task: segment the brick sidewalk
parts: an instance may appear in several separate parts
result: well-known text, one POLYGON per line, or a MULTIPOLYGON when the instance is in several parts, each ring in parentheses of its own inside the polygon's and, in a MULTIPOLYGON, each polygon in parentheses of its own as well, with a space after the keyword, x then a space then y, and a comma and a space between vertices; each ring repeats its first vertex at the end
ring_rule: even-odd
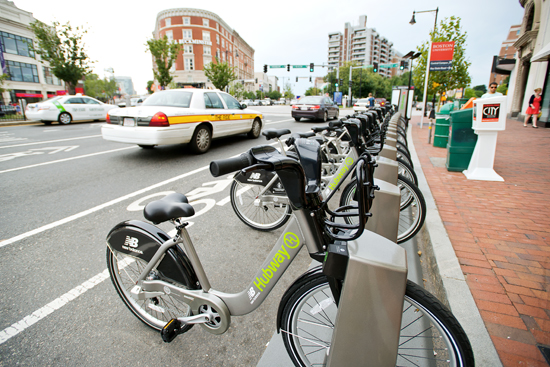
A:
POLYGON ((423 130, 419 128, 420 116, 414 116, 411 121, 414 144, 420 161, 443 222, 479 311, 504 366, 549 366, 537 345, 550 346, 550 129, 523 127, 521 121, 507 120, 507 130, 499 133, 494 167, 496 172, 504 178, 504 182, 470 181, 461 172, 449 172, 445 167, 446 149, 433 147, 427 143, 428 131, 425 118, 423 130))

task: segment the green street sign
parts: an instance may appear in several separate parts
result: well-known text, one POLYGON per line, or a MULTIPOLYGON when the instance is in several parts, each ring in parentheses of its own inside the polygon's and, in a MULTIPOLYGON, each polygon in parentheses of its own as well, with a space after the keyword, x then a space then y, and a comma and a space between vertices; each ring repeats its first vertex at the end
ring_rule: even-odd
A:
POLYGON ((398 66, 398 64, 397 63, 394 63, 390 64, 382 64, 381 63, 380 68, 393 68, 398 66))
POLYGON ((363 68, 373 68, 373 65, 364 65, 363 68))
POLYGON ((293 68, 306 68, 309 66, 305 65, 292 65, 293 68))
POLYGON ((269 68, 284 68, 287 66, 285 65, 269 65, 269 68))

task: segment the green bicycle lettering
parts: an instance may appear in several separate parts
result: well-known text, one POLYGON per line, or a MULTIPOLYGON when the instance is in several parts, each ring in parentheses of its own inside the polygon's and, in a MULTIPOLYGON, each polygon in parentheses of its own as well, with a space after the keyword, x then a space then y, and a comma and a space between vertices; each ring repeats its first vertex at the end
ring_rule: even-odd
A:
POLYGON ((354 161, 352 157, 348 157, 343 163, 338 172, 338 174, 327 187, 331 190, 334 190, 338 184, 344 176, 345 173, 349 171, 350 167, 354 164, 354 161))
POLYGON ((285 246, 291 249, 294 249, 300 246, 301 242, 299 237, 295 234, 291 232, 286 232, 283 238, 284 243, 274 256, 272 260, 268 265, 267 268, 262 269, 262 277, 256 277, 254 284, 261 293, 269 283, 273 276, 278 270, 279 268, 285 261, 290 259, 290 256, 285 246))

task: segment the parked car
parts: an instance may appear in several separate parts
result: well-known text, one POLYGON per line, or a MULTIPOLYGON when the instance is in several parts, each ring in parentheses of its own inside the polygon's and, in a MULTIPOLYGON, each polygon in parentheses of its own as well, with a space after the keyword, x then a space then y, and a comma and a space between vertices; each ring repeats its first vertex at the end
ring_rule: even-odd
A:
POLYGON ((388 101, 384 98, 375 98, 375 107, 378 107, 385 106, 385 105, 387 102, 388 101))
POLYGON ((369 105, 369 100, 365 98, 366 99, 360 99, 356 102, 354 103, 353 107, 353 111, 356 112, 363 112, 367 110, 369 105))
POLYGON ((273 105, 273 101, 270 98, 266 98, 260 101, 260 105, 264 106, 268 106, 273 105))
POLYGON ((291 114, 294 119, 299 122, 303 118, 319 119, 326 122, 328 119, 333 118, 337 119, 339 114, 339 108, 329 97, 317 96, 307 96, 300 99, 296 104, 292 105, 292 109, 291 114))
POLYGON ((210 147, 212 139, 232 135, 245 133, 251 138, 259 138, 263 123, 262 113, 246 108, 229 94, 216 90, 194 89, 176 89, 156 92, 152 95, 140 106, 111 110, 107 116, 107 123, 102 128, 102 135, 105 140, 132 144, 136 144, 145 149, 159 145, 189 143, 192 150, 197 154, 205 153, 210 147))
POLYGON ((291 99, 290 104, 291 106, 296 104, 297 102, 298 104, 298 100, 296 99, 291 99))
POLYGON ((59 96, 37 103, 28 104, 25 111, 26 117, 31 120, 37 120, 42 122, 47 125, 51 124, 53 121, 57 121, 61 124, 68 124, 73 121, 84 120, 105 120, 108 111, 117 108, 116 106, 103 103, 93 98, 76 94, 78 95, 71 95, 59 96))
POLYGON ((422 110, 424 105, 422 102, 417 102, 415 107, 417 111, 418 110, 422 110))

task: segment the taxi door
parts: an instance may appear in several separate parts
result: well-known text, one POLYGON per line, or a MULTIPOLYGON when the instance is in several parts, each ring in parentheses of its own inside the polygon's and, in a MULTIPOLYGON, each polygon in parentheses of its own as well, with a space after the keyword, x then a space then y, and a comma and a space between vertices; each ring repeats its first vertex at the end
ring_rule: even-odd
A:
POLYGON ((213 127, 213 137, 217 137, 226 135, 230 134, 232 121, 231 120, 231 115, 224 105, 219 95, 215 92, 204 92, 204 100, 206 112, 209 119, 212 123, 213 127))
POLYGON ((232 128, 233 133, 243 132, 247 132, 251 130, 253 119, 251 119, 249 115, 243 114, 243 110, 241 108, 241 104, 232 96, 228 94, 224 93, 219 93, 226 105, 229 113, 231 114, 232 128))
POLYGON ((81 120, 86 119, 86 105, 81 97, 73 97, 66 100, 63 104, 64 109, 71 114, 73 120, 81 120))
POLYGON ((86 111, 84 112, 86 116, 85 118, 90 119, 105 119, 107 111, 106 110, 105 105, 103 105, 99 102, 91 98, 82 97, 82 98, 85 103, 85 107, 86 111))

